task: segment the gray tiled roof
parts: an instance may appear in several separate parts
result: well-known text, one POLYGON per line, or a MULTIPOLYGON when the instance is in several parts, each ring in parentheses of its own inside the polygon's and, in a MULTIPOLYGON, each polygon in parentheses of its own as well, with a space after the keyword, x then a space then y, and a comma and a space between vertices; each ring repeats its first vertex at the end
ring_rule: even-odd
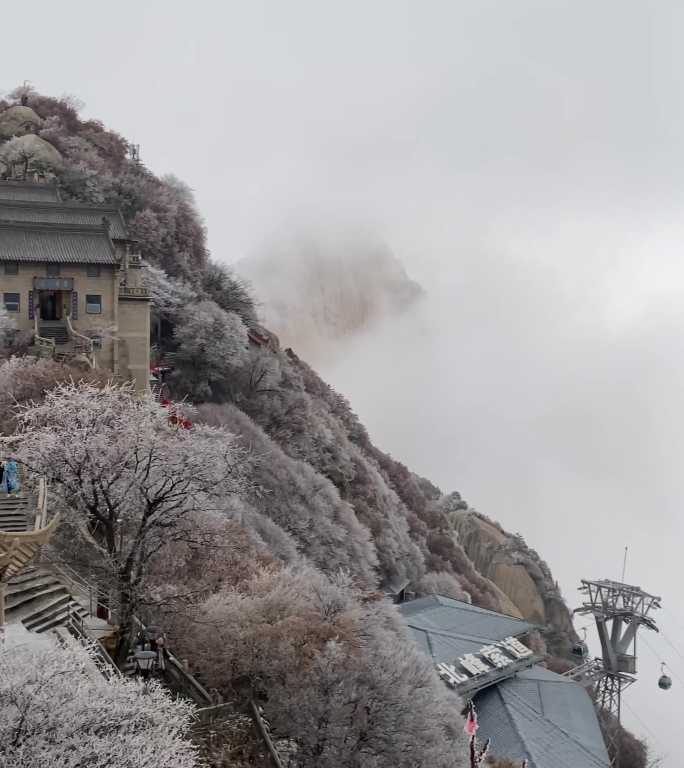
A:
POLYGON ((609 760, 601 734, 593 703, 588 694, 581 686, 542 667, 536 666, 478 693, 475 700, 482 738, 492 738, 492 754, 516 760, 528 759, 530 768, 608 768, 609 760))
POLYGON ((127 235, 124 222, 120 213, 117 209, 105 206, 85 205, 77 203, 68 203, 49 201, 31 202, 23 200, 19 201, 7 201, 0 198, 0 221, 17 221, 34 223, 62 224, 79 226, 84 225, 101 227, 104 216, 110 221, 110 236, 115 239, 126 239, 127 235))
POLYGON ((432 657, 436 663, 446 662, 451 663, 463 654, 477 651, 487 643, 502 640, 507 637, 524 634, 534 628, 528 622, 471 605, 461 601, 441 596, 431 596, 401 604, 399 609, 415 640, 421 649, 432 657))
POLYGON ((32 201, 55 202, 59 201, 59 195, 57 189, 53 184, 32 182, 12 181, 0 181, 0 200, 21 201, 32 201))
POLYGON ((86 264, 116 264, 114 247, 108 235, 102 227, 78 227, 52 224, 48 225, 34 224, 30 225, 22 222, 0 222, 0 261, 77 263, 86 264))
MULTIPOLYGON (((492 754, 517 760, 528 759, 530 768, 608 768, 609 763, 593 704, 587 692, 578 684, 538 665, 518 672, 479 691, 474 698, 480 725, 479 736, 492 739, 492 754)), ((527 622, 442 596, 432 596, 402 604, 398 607, 419 648, 437 663, 451 663, 463 654, 477 651, 484 645, 528 632, 533 627, 527 622)), ((455 698, 455 708, 459 705, 454 692, 447 689, 455 698)))

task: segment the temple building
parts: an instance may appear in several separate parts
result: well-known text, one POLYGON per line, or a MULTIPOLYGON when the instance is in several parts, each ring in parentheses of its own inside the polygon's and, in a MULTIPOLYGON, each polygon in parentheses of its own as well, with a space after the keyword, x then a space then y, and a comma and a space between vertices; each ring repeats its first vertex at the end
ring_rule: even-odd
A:
POLYGON ((463 700, 473 702, 479 721, 478 737, 481 743, 491 739, 490 756, 512 760, 516 766, 524 763, 530 768, 609 768, 610 762, 593 702, 587 690, 567 676, 557 674, 545 667, 542 659, 530 648, 529 635, 537 628, 526 621, 444 596, 434 595, 400 604, 399 610, 418 648, 432 660, 454 703, 454 718, 460 711, 463 700))
POLYGON ((117 379, 134 382, 138 392, 148 388, 150 345, 150 305, 148 293, 143 284, 141 258, 134 242, 129 239, 121 213, 116 208, 61 201, 56 185, 48 181, 13 180, 0 181, 0 299, 18 330, 32 334, 34 352, 60 360, 80 359, 93 367, 110 370, 117 379))

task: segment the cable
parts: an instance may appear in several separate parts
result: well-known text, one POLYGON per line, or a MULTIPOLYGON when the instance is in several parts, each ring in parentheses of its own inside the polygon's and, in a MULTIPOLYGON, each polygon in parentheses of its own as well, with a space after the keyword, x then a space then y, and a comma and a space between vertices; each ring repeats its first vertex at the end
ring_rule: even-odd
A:
MULTIPOLYGON (((655 657, 660 663, 664 663, 661 656, 646 639, 644 635, 640 639, 647 647, 655 657)), ((665 664, 667 667, 682 685, 684 686, 684 680, 669 664, 665 664)))
MULTIPOLYGON (((624 697, 620 703, 625 706, 644 729, 652 738, 656 745, 663 742, 652 729, 645 722, 641 717, 631 706, 624 697)), ((665 666, 675 675, 683 686, 684 682, 674 670, 662 660, 657 652, 646 639, 642 635, 641 639, 660 664, 665 666)), ((669 753, 656 755, 659 760, 664 761, 668 758, 669 753)))
POLYGON ((669 608, 666 610, 661 607, 661 611, 668 616, 672 623, 678 626, 678 628, 684 633, 684 624, 680 623, 679 619, 674 616, 676 615, 672 613, 669 608))
MULTIPOLYGON (((645 722, 626 700, 622 699, 622 703, 629 711, 656 743, 662 743, 657 735, 645 722)), ((669 753, 656 755, 656 759, 663 761, 665 761, 669 755, 669 753)))
POLYGON ((627 701, 623 698, 621 701, 621 705, 624 705, 641 725, 648 734, 652 737, 657 740, 659 738, 655 732, 649 727, 641 717, 627 701))
POLYGON ((684 655, 679 650, 669 639, 661 629, 660 632, 663 638, 674 651, 675 651, 682 661, 684 661, 684 655))

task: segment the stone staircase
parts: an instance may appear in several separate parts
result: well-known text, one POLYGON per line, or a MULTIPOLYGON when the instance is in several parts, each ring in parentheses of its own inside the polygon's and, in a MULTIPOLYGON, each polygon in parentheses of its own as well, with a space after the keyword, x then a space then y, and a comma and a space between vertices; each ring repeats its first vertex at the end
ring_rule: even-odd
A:
POLYGON ((40 541, 35 541, 35 536, 31 536, 31 519, 33 515, 29 513, 29 499, 22 494, 15 496, 8 496, 3 493, 0 497, 0 573, 4 581, 18 574, 27 564, 33 560, 40 548, 40 541))
POLYGON ((28 512, 29 508, 28 499, 24 496, 13 497, 2 494, 0 497, 0 530, 10 532, 19 532, 28 530, 29 526, 28 512))
POLYGON ((67 326, 59 322, 49 323, 45 322, 40 324, 39 329, 39 334, 43 339, 53 339, 56 345, 65 345, 69 343, 70 339, 67 326))
POLYGON ((8 581, 5 598, 6 602, 5 610, 8 623, 20 621, 28 630, 39 633, 44 632, 58 626, 64 626, 73 620, 83 621, 88 614, 84 607, 76 600, 59 577, 38 566, 23 567, 21 572, 8 581))
MULTIPOLYGON (((0 495, 0 559, 5 571, 4 581, 5 591, 5 620, 9 623, 21 622, 27 629, 39 633, 74 622, 81 623, 87 618, 90 624, 91 618, 72 585, 54 570, 31 564, 39 553, 41 542, 32 537, 33 519, 33 508, 30 504, 30 497, 22 493, 17 496, 0 495)), ((92 618, 99 631, 112 631, 102 620, 92 618)), ((54 520, 50 527, 54 527, 54 520)))

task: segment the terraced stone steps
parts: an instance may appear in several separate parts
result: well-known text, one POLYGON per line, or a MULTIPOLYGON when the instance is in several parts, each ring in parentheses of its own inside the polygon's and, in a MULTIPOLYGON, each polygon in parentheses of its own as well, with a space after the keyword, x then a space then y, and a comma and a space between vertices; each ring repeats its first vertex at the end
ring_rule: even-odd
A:
POLYGON ((27 629, 40 633, 56 627, 65 625, 74 618, 81 620, 86 619, 87 612, 74 598, 60 579, 47 571, 37 567, 28 567, 9 581, 6 594, 6 618, 8 622, 21 621, 27 629))
POLYGON ((56 345, 64 345, 68 343, 70 339, 66 326, 58 323, 52 324, 46 324, 48 323, 39 325, 39 334, 42 338, 53 339, 56 345))
POLYGON ((29 527, 28 510, 28 499, 23 496, 8 496, 5 494, 0 494, 0 530, 14 532, 26 531, 29 527))

